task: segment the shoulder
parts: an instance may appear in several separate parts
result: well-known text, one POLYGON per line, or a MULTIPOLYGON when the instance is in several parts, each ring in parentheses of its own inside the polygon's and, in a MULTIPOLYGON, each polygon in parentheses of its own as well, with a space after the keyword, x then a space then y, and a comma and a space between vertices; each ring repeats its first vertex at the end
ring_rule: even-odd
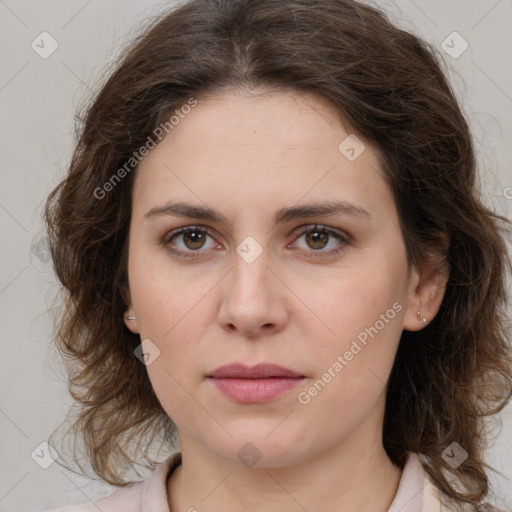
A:
POLYGON ((141 508, 140 506, 142 494, 145 482, 140 482, 128 487, 117 490, 109 496, 98 501, 74 505, 64 506, 54 509, 37 511, 40 512, 98 512, 98 508, 103 512, 116 512, 120 511, 127 512, 139 512, 141 508))
POLYGON ((181 462, 181 453, 179 452, 168 457, 165 461, 158 465, 152 476, 148 479, 117 490, 109 496, 94 502, 92 500, 88 503, 65 506, 54 509, 40 510, 36 512, 98 512, 99 509, 102 512, 139 512, 142 510, 158 510, 162 512, 168 511, 167 488, 167 479, 169 475, 181 462))
POLYGON ((485 504, 477 505, 476 512, 505 512, 505 511, 490 504, 485 504))
POLYGON ((424 470, 424 486, 423 505, 422 512, 505 512, 505 511, 488 503, 482 503, 478 505, 474 505, 467 503, 457 503, 440 491, 428 473, 424 470))

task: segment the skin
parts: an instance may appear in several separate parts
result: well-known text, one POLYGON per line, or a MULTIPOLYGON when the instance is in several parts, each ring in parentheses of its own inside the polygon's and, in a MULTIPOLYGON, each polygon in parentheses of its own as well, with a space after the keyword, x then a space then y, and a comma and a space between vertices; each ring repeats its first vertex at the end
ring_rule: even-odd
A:
POLYGON ((127 296, 127 327, 158 347, 160 355, 146 367, 153 387, 164 409, 178 427, 183 462, 168 478, 169 507, 173 511, 257 511, 291 512, 299 509, 333 511, 387 511, 396 493, 402 471, 390 461, 381 443, 386 386, 402 330, 419 330, 418 311, 430 321, 437 312, 445 289, 429 267, 409 268, 394 199, 383 177, 375 150, 369 145, 355 161, 349 161, 337 147, 351 133, 326 101, 313 95, 270 89, 239 92, 228 89, 198 100, 198 104, 140 164, 134 184, 128 270, 130 291, 127 296), (269 361, 300 372, 306 378, 295 388, 263 404, 239 404, 220 393, 205 376, 215 368, 234 361, 250 365, 269 361), (297 394, 310 388, 350 347, 353 340, 396 303, 402 308, 307 405, 299 403, 297 394), (339 214, 294 219, 275 225, 273 218, 278 209, 336 199, 356 205, 368 214, 339 214), (145 217, 145 213, 170 201, 181 201, 216 209, 228 219, 229 224, 165 215, 145 217), (313 228, 316 223, 349 235, 348 243, 324 233, 324 247, 298 228, 313 228), (165 236, 177 228, 197 225, 211 229, 202 246, 184 235, 165 236), (263 252, 250 264, 235 251, 248 235, 255 239, 263 252), (262 457, 254 467, 246 467, 236 455, 248 441, 256 446, 262 457), (200 252, 198 259, 177 256, 168 250, 172 247, 190 254, 200 252), (338 248, 342 251, 323 258, 314 256, 338 248))

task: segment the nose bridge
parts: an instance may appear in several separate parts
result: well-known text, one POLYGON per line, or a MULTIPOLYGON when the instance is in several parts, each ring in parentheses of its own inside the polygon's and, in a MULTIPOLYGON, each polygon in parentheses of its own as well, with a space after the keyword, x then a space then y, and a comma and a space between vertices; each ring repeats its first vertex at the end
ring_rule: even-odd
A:
POLYGON ((253 293, 255 288, 261 287, 265 290, 268 286, 269 260, 270 253, 268 247, 264 247, 253 236, 248 236, 241 241, 236 248, 236 256, 234 262, 233 277, 233 284, 236 288, 237 293, 246 292, 250 295, 253 293))
POLYGON ((263 197, 263 193, 260 189, 260 184, 236 198, 245 207, 241 208, 234 207, 231 211, 233 220, 232 232, 234 244, 232 248, 234 252, 232 261, 234 266, 232 278, 240 279, 248 283, 256 284, 262 280, 268 280, 269 266, 275 266, 275 261, 272 256, 273 249, 277 240, 278 232, 273 224, 272 209, 267 206, 275 201, 272 194, 267 194, 269 201, 267 205, 256 197, 263 197))
POLYGON ((240 298, 253 296, 253 300, 270 300, 273 292, 277 291, 275 287, 279 281, 274 274, 279 272, 278 255, 273 253, 273 248, 277 247, 275 243, 277 235, 277 231, 272 223, 270 213, 266 211, 265 205, 261 205, 252 210, 246 209, 240 211, 236 220, 235 235, 238 243, 234 247, 236 254, 234 254, 231 281, 231 292, 237 294, 240 298))
POLYGON ((219 322, 226 328, 235 328, 246 335, 254 335, 262 327, 280 330, 286 323, 287 314, 284 302, 280 302, 276 285, 273 281, 273 272, 270 268, 271 262, 271 253, 269 249, 260 245, 255 239, 247 238, 237 246, 232 270, 223 291, 222 303, 219 312, 219 322))

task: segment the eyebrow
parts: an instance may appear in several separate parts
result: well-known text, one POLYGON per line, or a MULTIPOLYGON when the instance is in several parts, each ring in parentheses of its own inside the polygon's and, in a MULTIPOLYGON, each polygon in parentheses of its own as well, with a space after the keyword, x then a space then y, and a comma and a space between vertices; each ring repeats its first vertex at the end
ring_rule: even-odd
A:
MULTIPOLYGON (((363 208, 350 202, 336 200, 317 203, 283 208, 277 211, 274 217, 274 223, 277 224, 287 222, 296 219, 339 214, 350 216, 366 217, 370 218, 371 216, 369 212, 363 208)), ((161 206, 154 207, 145 213, 144 217, 149 219, 165 215, 186 217, 199 220, 212 222, 228 226, 230 223, 228 219, 219 212, 207 207, 199 206, 183 202, 173 202, 171 201, 161 206)))

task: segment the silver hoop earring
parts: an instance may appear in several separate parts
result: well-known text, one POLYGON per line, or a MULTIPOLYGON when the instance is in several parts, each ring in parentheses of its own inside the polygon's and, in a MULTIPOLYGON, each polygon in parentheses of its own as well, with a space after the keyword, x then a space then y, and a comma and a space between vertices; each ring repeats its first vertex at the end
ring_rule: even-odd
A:
POLYGON ((127 320, 135 320, 135 316, 131 315, 129 315, 128 317, 127 315, 127 320))

